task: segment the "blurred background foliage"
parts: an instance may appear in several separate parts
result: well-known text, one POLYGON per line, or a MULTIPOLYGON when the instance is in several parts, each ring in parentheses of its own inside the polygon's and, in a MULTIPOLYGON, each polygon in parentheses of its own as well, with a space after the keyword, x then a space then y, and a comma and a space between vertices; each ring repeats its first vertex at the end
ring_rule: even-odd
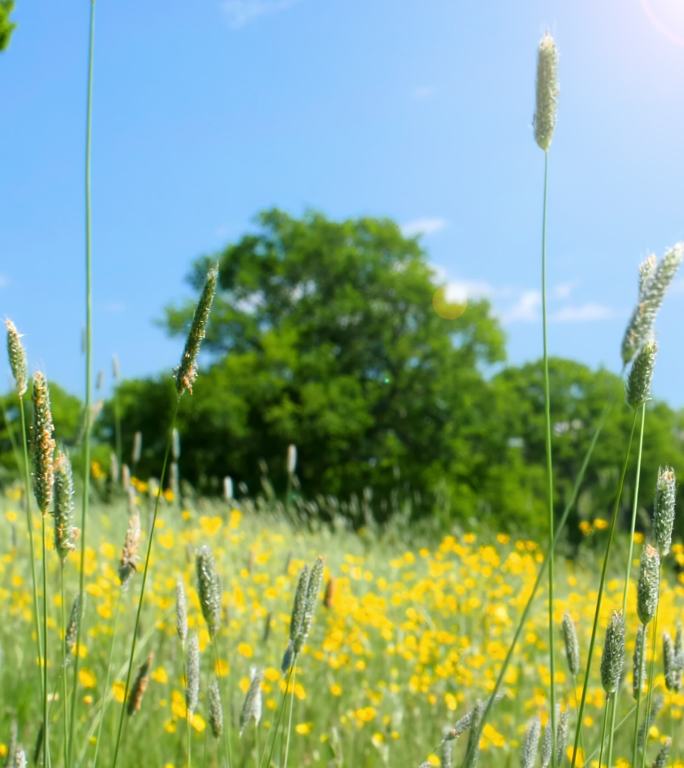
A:
MULTIPOLYGON (((191 398, 184 398, 178 422, 183 446, 180 467, 182 479, 202 494, 221 494, 224 476, 232 476, 238 498, 267 491, 283 497, 288 484, 285 457, 289 443, 298 446, 298 464, 292 493, 301 500, 328 497, 365 502, 344 506, 354 525, 365 524, 369 509, 376 523, 391 525, 392 519, 428 520, 444 528, 456 522, 537 536, 545 528, 543 383, 540 363, 505 366, 505 336, 486 299, 459 305, 448 302, 418 238, 404 237, 396 223, 387 219, 364 218, 335 222, 314 211, 297 219, 277 209, 259 213, 254 231, 217 253, 195 259, 188 280, 198 290, 210 263, 219 263, 220 283, 205 346, 204 368, 191 398)), ((624 385, 619 376, 556 357, 551 362, 556 507, 559 514, 570 493, 586 449, 607 403, 610 411, 569 527, 570 541, 581 536, 579 522, 608 517, 632 415, 624 400, 624 385)), ((123 428, 123 461, 129 463, 135 432, 143 433, 143 452, 134 474, 143 478, 158 474, 174 395, 172 377, 168 372, 156 378, 121 381, 114 393, 123 428)), ((684 468, 684 413, 657 401, 649 405, 641 477, 641 505, 650 508, 659 464, 684 468)), ((57 433, 77 458, 82 419, 80 402, 51 383, 57 433)), ((107 469, 114 440, 115 399, 100 403, 96 421, 96 460, 107 469)), ((0 429, 0 467, 6 479, 16 472, 9 425, 17 426, 16 399, 10 394, 1 399, 5 418, 0 429)), ((168 307, 162 323, 182 344, 195 304, 168 307)), ((632 487, 625 488, 623 518, 626 522, 632 487)))

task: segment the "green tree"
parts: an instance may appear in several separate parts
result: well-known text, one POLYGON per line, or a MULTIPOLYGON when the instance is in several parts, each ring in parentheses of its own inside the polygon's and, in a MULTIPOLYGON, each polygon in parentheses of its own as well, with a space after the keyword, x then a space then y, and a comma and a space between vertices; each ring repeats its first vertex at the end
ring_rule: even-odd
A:
POLYGON ((0 51, 5 50, 8 46, 13 32, 16 26, 10 19, 10 15, 14 8, 14 0, 0 0, 0 51))
MULTIPOLYGON (((305 493, 331 493, 345 497, 371 486, 376 498, 387 498, 394 489, 418 490, 430 499, 436 477, 444 477, 452 465, 453 447, 464 448, 458 471, 467 474, 475 449, 466 442, 487 390, 481 367, 504 359, 503 335, 486 301, 475 301, 462 308, 444 306, 436 278, 418 238, 405 238, 392 220, 366 218, 334 222, 316 212, 297 219, 275 209, 258 215, 257 229, 216 255, 197 259, 189 280, 197 288, 210 262, 219 261, 220 285, 206 341, 213 363, 197 382, 193 406, 180 415, 187 458, 182 464, 186 476, 198 481, 230 474, 254 488, 259 478, 258 461, 264 460, 277 487, 283 487, 286 445, 296 443, 299 453, 298 473, 305 493)), ((167 324, 171 333, 184 334, 192 307, 168 308, 167 324)))

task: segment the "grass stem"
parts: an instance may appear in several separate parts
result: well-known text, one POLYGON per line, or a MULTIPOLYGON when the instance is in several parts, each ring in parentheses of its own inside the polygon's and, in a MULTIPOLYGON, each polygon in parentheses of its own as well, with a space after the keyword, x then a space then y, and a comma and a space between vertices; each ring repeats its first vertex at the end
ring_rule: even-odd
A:
POLYGON ((548 572, 548 629, 550 680, 549 690, 552 751, 551 766, 555 765, 556 718, 555 711, 555 637, 554 614, 554 584, 555 574, 554 551, 554 498, 550 385, 548 351, 546 267, 547 233, 548 169, 548 151, 544 151, 544 173, 543 198, 541 267, 543 350, 544 387, 545 403, 545 442, 548 518, 548 551, 549 555, 548 572))
POLYGON ((604 591, 606 575, 620 507, 620 503, 631 452, 632 445, 636 428, 637 411, 634 415, 625 457, 622 469, 609 529, 608 540, 603 561, 590 641, 580 704, 574 741, 571 766, 575 768, 578 752, 579 741, 582 728, 582 720, 588 689, 594 647, 604 591))

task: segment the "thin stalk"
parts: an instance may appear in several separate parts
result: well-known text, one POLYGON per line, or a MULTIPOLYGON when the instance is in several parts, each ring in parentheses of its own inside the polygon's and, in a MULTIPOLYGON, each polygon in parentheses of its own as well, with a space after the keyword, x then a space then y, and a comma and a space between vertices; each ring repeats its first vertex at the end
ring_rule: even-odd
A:
POLYGON ((543 353, 544 386, 545 402, 545 443, 547 486, 548 524, 548 549, 549 553, 548 576, 548 627, 549 649, 550 683, 549 690, 552 751, 551 766, 555 765, 556 722, 555 713, 555 658, 554 591, 555 566, 554 561, 554 504, 551 414, 547 324, 546 266, 548 163, 548 151, 544 152, 544 171, 541 260, 543 353))
POLYGON ((95 751, 93 762, 93 768, 97 768, 99 753, 101 742, 102 727, 104 722, 106 709, 108 701, 107 694, 110 687, 111 673, 120 608, 122 596, 122 591, 121 587, 118 592, 114 612, 114 617, 112 631, 112 637, 110 646, 105 685, 103 692, 103 697, 100 708, 99 721, 97 732, 95 751))
POLYGON ((646 750, 649 734, 649 722, 651 714, 652 698, 655 674, 655 663, 657 652, 658 637, 657 632, 658 618, 660 603, 659 595, 653 622, 653 629, 652 652, 647 683, 647 694, 644 726, 645 724, 644 737, 640 765, 643 768, 645 763, 646 750))
MULTIPOLYGON (((512 640, 505 657, 500 671, 491 694, 488 699, 479 724, 477 737, 472 740, 465 759, 465 765, 473 758, 472 751, 479 742, 479 738, 503 681, 529 613, 539 587, 544 576, 550 553, 547 552, 540 566, 534 583, 526 604, 522 612, 512 640)), ((566 505, 554 535, 553 548, 557 546, 566 524, 570 513, 575 503, 600 434, 611 411, 613 406, 608 404, 604 409, 584 457, 583 462, 577 476, 569 499, 566 505)))
MULTIPOLYGON (((575 705, 577 710, 579 709, 579 700, 577 692, 577 675, 573 675, 573 692, 575 701, 575 705)), ((582 737, 580 733, 580 738, 579 745, 580 749, 584 754, 584 749, 582 737)))
MULTIPOLYGON (((628 592, 630 580, 634 546, 634 538, 638 503, 645 423, 646 404, 641 405, 641 415, 634 494, 633 500, 628 553, 623 591, 622 614, 626 618, 628 592)), ((608 746, 608 766, 612 765, 613 748, 616 713, 619 701, 620 687, 619 685, 614 695, 614 700, 608 746)))
POLYGON ((48 603, 47 582, 46 532, 45 520, 46 514, 41 514, 42 564, 43 600, 43 610, 42 614, 43 624, 44 651, 43 664, 43 765, 46 766, 50 764, 49 751, 49 731, 48 710, 47 677, 48 643, 47 634, 47 607, 48 603))
MULTIPOLYGON (((607 718, 610 700, 611 696, 607 695, 604 707, 602 722, 601 736, 598 765, 600 767, 602 763, 607 722, 607 718)), ((610 766, 610 761, 608 765, 610 766)))
POLYGON ((269 768, 275 748, 275 742, 276 742, 281 723, 290 683, 293 673, 294 667, 296 663, 296 659, 295 659, 287 674, 285 689, 282 695, 280 704, 277 716, 270 748, 268 756, 264 764, 264 768, 269 768))
POLYGON ((66 637, 65 591, 64 584, 64 563, 60 562, 60 579, 61 613, 62 646, 63 654, 62 683, 63 711, 63 737, 64 741, 63 746, 64 752, 65 768, 68 766, 68 706, 67 699, 68 695, 67 676, 67 660, 66 637))
MULTIPOLYGON (((630 718, 636 707, 632 706, 625 715, 618 723, 616 726, 616 731, 619 731, 622 727, 630 718)), ((587 756, 583 763, 584 766, 589 766, 597 755, 599 749, 595 749, 591 754, 587 756)))
POLYGON ((283 762, 283 768, 286 768, 288 762, 290 742, 292 727, 293 714, 295 699, 294 693, 296 678, 296 658, 293 663, 292 674, 292 681, 291 683, 292 689, 290 693, 290 704, 288 720, 288 726, 286 739, 285 752, 283 762))
MULTIPOLYGON (((632 757, 631 766, 637 766, 638 744, 639 711, 640 706, 641 692, 642 685, 640 685, 637 692, 636 711, 634 724, 632 748, 632 757)), ((646 625, 644 628, 644 653, 646 646, 648 629, 646 625)))
POLYGON ((145 560, 135 622, 132 635, 131 647, 123 699, 119 721, 112 768, 116 766, 120 747, 127 700, 130 687, 136 648, 138 631, 149 567, 150 558, 161 496, 170 452, 173 428, 175 428, 180 400, 177 396, 175 403, 170 427, 167 438, 159 484, 156 496, 152 519, 147 544, 145 560))
POLYGON ((186 764, 188 768, 190 768, 192 763, 191 760, 191 718, 192 714, 186 707, 186 731, 187 753, 187 760, 186 764))
MULTIPOLYGON (((221 698, 221 705, 224 709, 223 715, 224 725, 223 731, 224 753, 224 757, 229 767, 232 765, 232 750, 230 744, 230 732, 232 719, 231 716, 230 699, 225 696, 227 707, 224 707, 223 696, 221 698)), ((218 672, 219 666, 218 651, 216 645, 212 640, 211 644, 214 664, 214 671, 218 681, 218 672)))
POLYGON ((119 469, 119 485, 121 482, 122 456, 122 444, 121 421, 118 392, 118 384, 115 384, 113 395, 114 425, 115 433, 115 451, 117 459, 117 465, 119 469))
POLYGON ((39 618, 34 543, 30 498, 31 490, 28 450, 28 441, 25 412, 25 408, 23 396, 18 396, 21 425, 23 456, 23 466, 26 521, 29 539, 34 615, 34 619, 39 666, 38 670, 41 693, 44 694, 42 669, 44 655, 42 651, 42 636, 39 618))
POLYGON ((67 766, 71 763, 74 736, 75 710, 77 698, 78 674, 80 658, 80 646, 84 615, 83 606, 85 570, 86 526, 88 515, 90 480, 90 428, 92 389, 92 228, 91 203, 92 105, 93 79, 95 0, 90 0, 90 7, 86 112, 85 170, 84 185, 85 223, 85 410, 85 428, 83 446, 83 491, 80 539, 81 543, 79 569, 79 602, 73 678, 67 766))
POLYGON ((582 720, 588 687, 594 648, 607 571, 620 505, 625 478, 627 472, 636 425, 637 413, 635 411, 631 429, 624 462, 621 473, 620 480, 611 519, 608 539, 601 572, 598 595, 596 604, 586 667, 574 742, 571 766, 575 768, 577 757, 579 740, 582 727, 582 720))
MULTIPOLYGON (((75 761, 75 765, 79 766, 84 765, 85 757, 89 747, 99 725, 99 721, 96 716, 91 722, 82 744, 77 760, 75 761)), ((153 623, 152 628, 144 635, 140 643, 141 648, 146 647, 151 639, 157 632, 156 628, 153 623)), ((113 699, 114 695, 113 691, 110 687, 109 691, 104 691, 102 705, 106 705, 113 699)), ((127 666, 127 659, 117 670, 116 678, 120 677, 126 672, 127 666)))

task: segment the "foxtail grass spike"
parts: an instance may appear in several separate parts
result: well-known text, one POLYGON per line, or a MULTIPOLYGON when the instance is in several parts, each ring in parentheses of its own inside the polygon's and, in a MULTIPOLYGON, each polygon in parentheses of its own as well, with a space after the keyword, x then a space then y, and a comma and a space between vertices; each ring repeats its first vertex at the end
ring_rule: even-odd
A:
POLYGON ((54 457, 56 445, 53 435, 54 429, 50 403, 49 388, 45 375, 38 371, 33 378, 33 390, 32 395, 34 408, 32 442, 34 494, 41 514, 46 515, 50 510, 53 502, 54 480, 54 457))
POLYGON ((200 662, 199 641, 196 633, 193 633, 190 637, 187 650, 186 669, 186 689, 185 693, 188 716, 191 716, 197 709, 199 698, 200 672, 200 662))
POLYGON ((655 366, 657 347, 655 340, 649 339, 643 346, 636 355, 629 373, 626 385, 626 399, 629 406, 635 409, 647 402, 651 397, 651 387, 655 366))
POLYGON ((70 661, 75 647, 78 630, 78 626, 81 614, 80 607, 80 599, 78 594, 72 604, 65 633, 65 656, 68 664, 70 661))
POLYGON ((565 709, 560 714, 560 716, 557 720, 556 745, 555 764, 559 766, 563 765, 566 750, 569 738, 569 710, 565 709))
POLYGON ((211 640, 213 640, 220 626, 221 614, 221 587, 213 556, 208 546, 204 545, 198 551, 196 557, 196 566, 199 596, 202 613, 207 625, 211 640))
POLYGON ((443 738, 440 744, 439 750, 440 768, 453 768, 453 740, 443 738))
POLYGON ((672 740, 668 737, 658 753, 655 760, 652 765, 652 768, 666 768, 668 761, 670 753, 671 748, 672 740))
POLYGON ((625 643, 625 632, 624 617, 620 611, 613 611, 606 634, 604 647, 601 662, 601 681, 605 692, 609 695, 616 692, 620 683, 624 663, 625 643))
POLYGON ((485 706, 482 701, 478 701, 472 711, 470 726, 468 743, 466 749, 466 755, 464 763, 464 768, 477 768, 479 760, 480 749, 479 740, 479 728, 485 706))
POLYGON ((134 434, 132 450, 131 459, 132 465, 135 467, 141 458, 142 452, 142 434, 140 431, 136 431, 134 434))
POLYGON ((15 384, 15 389, 20 399, 26 393, 28 376, 26 354, 21 340, 21 336, 11 320, 7 319, 5 322, 7 334, 7 347, 10 366, 15 384))
POLYGON ((55 549, 63 562, 69 553, 75 549, 78 530, 73 526, 74 512, 74 489, 72 469, 70 461, 65 451, 59 451, 54 466, 54 537, 55 549))
POLYGON ((648 295, 648 291, 654 276, 657 264, 657 260, 655 254, 651 254, 639 265, 639 302, 644 301, 648 295))
POLYGON ((297 464, 297 447, 293 444, 289 444, 287 451, 287 473, 292 476, 295 473, 297 464))
POLYGON ((175 373, 177 394, 181 396, 186 390, 192 393, 192 388, 197 376, 197 361, 201 345, 206 333, 206 328, 216 289, 218 274, 218 267, 213 267, 208 271, 204 287, 198 303, 195 312, 182 356, 180 364, 175 373))
POLYGON ((646 632, 645 625, 641 624, 637 631, 633 656, 633 671, 632 684, 633 698, 637 701, 643 688, 646 675, 646 665, 645 644, 646 632))
POLYGON ((132 575, 137 569, 138 554, 141 537, 141 524, 139 512, 137 507, 133 506, 129 514, 128 523, 123 546, 121 554, 118 573, 121 586, 124 587, 132 575))
POLYGON ((12 765, 11 763, 12 768, 27 768, 28 765, 26 753, 23 748, 19 747, 16 751, 12 765))
POLYGON ((252 668, 250 684, 245 697, 240 715, 239 726, 239 732, 241 736, 251 720, 257 727, 261 719, 262 709, 262 698, 261 685, 263 677, 261 671, 252 668))
POLYGON ((217 680, 213 678, 210 683, 208 689, 208 700, 209 722, 213 737, 217 739, 220 738, 223 732, 223 711, 220 690, 217 680))
POLYGON ((661 467, 658 474, 654 513, 654 529, 656 542, 661 558, 666 556, 670 551, 675 515, 676 482, 674 470, 669 467, 661 467))
POLYGON ((632 360, 639 350, 652 336, 656 317, 668 289, 684 257, 684 243, 678 243, 667 251, 663 257, 656 265, 647 284, 644 279, 640 268, 640 286, 639 301, 630 318, 622 341, 621 354, 623 364, 627 364, 632 360))
POLYGON ((174 427, 172 431, 172 457, 174 462, 178 462, 180 458, 181 453, 181 449, 180 438, 178 429, 174 427))
POLYGON ((289 633, 290 640, 293 646, 301 635, 306 607, 306 601, 309 577, 309 569, 306 564, 300 571, 296 588, 291 615, 289 633))
POLYGON ((579 673, 580 665, 579 645, 575 625, 570 614, 566 612, 563 617, 562 624, 562 628, 566 657, 569 670, 571 675, 575 676, 579 673))
POLYGON ((154 654, 150 653, 139 669, 133 685, 130 692, 127 707, 127 712, 129 716, 140 710, 143 697, 149 682, 150 671, 154 656, 154 654))
POLYGON ((682 670, 676 653, 675 646, 669 633, 664 631, 663 636, 663 652, 664 674, 666 688, 670 691, 677 692, 681 689, 681 682, 682 670))
POLYGON ((187 605, 184 587, 182 580, 178 577, 176 585, 176 629, 177 635, 182 644, 185 644, 188 632, 187 609, 187 605))
POLYGON ((557 102, 559 89, 557 76, 558 56, 556 45, 552 36, 546 33, 539 43, 537 63, 536 86, 536 107, 533 121, 535 140, 538 146, 545 152, 549 149, 553 136, 556 120, 557 102))
POLYGON ((654 618, 657 606, 660 575, 660 558, 657 550, 648 543, 642 552, 637 592, 637 609, 639 618, 642 624, 646 625, 654 618))
POLYGON ((323 559, 319 556, 314 562, 309 571, 304 609, 304 613, 298 637, 295 640, 295 649, 298 654, 310 631, 315 610, 318 604, 318 600, 323 576, 323 559))
POLYGON ((526 730, 520 754, 520 764, 521 768, 533 768, 536 762, 541 731, 541 724, 539 718, 535 717, 529 724, 526 730))

